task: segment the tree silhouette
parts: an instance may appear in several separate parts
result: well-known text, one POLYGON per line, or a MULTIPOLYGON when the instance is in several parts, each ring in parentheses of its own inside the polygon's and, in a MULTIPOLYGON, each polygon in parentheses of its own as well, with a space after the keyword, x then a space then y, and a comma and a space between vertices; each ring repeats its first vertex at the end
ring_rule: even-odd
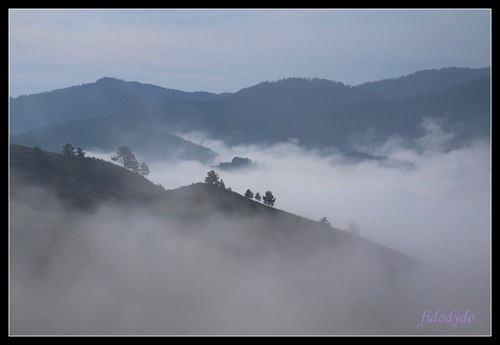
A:
POLYGON ((79 158, 83 158, 85 156, 86 152, 83 151, 83 148, 79 147, 76 150, 76 156, 79 158))
POLYGON ((261 201, 261 197, 259 192, 258 191, 255 195, 255 199, 260 202, 261 201))
POLYGON ((247 189, 244 196, 251 199, 254 197, 254 193, 249 189, 247 189))
POLYGON ((140 165, 131 149, 129 147, 125 146, 120 146, 116 152, 116 156, 112 156, 111 158, 114 162, 115 161, 119 162, 123 164, 123 167, 136 173, 140 173, 139 169, 140 165))
POLYGON ((331 223, 330 222, 327 218, 328 217, 324 217, 320 219, 319 222, 320 223, 326 226, 331 227, 331 223))
POLYGON ((63 147, 62 154, 67 157, 73 157, 75 154, 75 149, 72 144, 68 143, 66 143, 63 147))
POLYGON ((219 176, 214 170, 212 170, 207 173, 207 177, 205 177, 205 183, 211 185, 219 185, 219 180, 218 182, 219 176))
POLYGON ((145 176, 149 175, 150 171, 150 170, 146 163, 145 164, 144 162, 140 164, 139 169, 139 173, 140 175, 145 177, 145 176))
POLYGON ((265 195, 263 198, 264 205, 265 204, 269 206, 269 207, 273 207, 276 200, 276 199, 272 193, 271 191, 266 191, 265 195))

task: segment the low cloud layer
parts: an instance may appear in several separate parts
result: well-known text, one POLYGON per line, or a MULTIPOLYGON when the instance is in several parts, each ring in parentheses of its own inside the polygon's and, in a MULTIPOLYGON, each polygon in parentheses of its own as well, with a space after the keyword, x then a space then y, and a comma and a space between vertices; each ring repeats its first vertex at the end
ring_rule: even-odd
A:
POLYGON ((141 208, 120 208, 104 205, 92 214, 66 213, 46 191, 26 190, 27 196, 45 200, 45 204, 14 201, 11 205, 10 325, 12 334, 156 334, 165 335, 188 334, 437 334, 484 334, 489 332, 488 282, 484 272, 469 272, 470 267, 460 267, 468 276, 460 276, 425 266, 394 275, 387 272, 384 265, 367 251, 337 247, 303 245, 299 238, 286 240, 287 246, 275 246, 261 239, 254 219, 230 219, 216 214, 199 228, 184 228, 175 222, 141 208), (422 312, 439 310, 449 313, 473 313, 475 321, 452 328, 450 323, 426 323, 420 327, 422 312))
MULTIPOLYGON (((258 163, 252 170, 218 171, 227 186, 242 194, 248 189, 262 194, 270 189, 277 198, 275 207, 315 220, 326 216, 336 228, 347 229, 350 222, 358 223, 361 236, 414 257, 423 263, 421 269, 395 276, 387 276, 367 253, 307 247, 291 253, 264 246, 255 233, 255 219, 229 219, 221 215, 205 220, 203 228, 187 229, 177 222, 139 207, 121 209, 105 204, 92 214, 68 213, 46 190, 25 190, 26 196, 11 202, 10 257, 10 327, 13 334, 451 334, 488 334, 490 330, 490 151, 488 143, 477 142, 455 150, 443 150, 447 135, 429 122, 426 135, 414 143, 396 137, 376 145, 358 144, 359 149, 374 155, 386 155, 394 159, 391 164, 378 160, 352 161, 332 150, 306 150, 295 140, 266 147, 254 146, 227 147, 221 142, 207 140, 193 134, 190 138, 221 153, 214 165, 236 156, 247 157, 258 163), (427 309, 431 315, 474 314, 473 320, 452 326, 446 320, 434 322, 422 316, 427 309)), ((148 162, 151 169, 149 179, 170 189, 202 181, 211 167, 195 162, 148 162)), ((294 248, 302 248, 298 240, 294 248)))
MULTIPOLYGON (((459 262, 479 261, 483 263, 489 260, 490 224, 490 154, 489 142, 478 141, 458 149, 450 150, 447 145, 453 134, 441 129, 439 120, 427 119, 422 124, 425 131, 423 136, 411 142, 395 137, 376 144, 366 140, 353 144, 357 149, 375 156, 386 156, 391 158, 384 161, 370 160, 355 162, 347 160, 334 150, 309 150, 302 148, 296 140, 264 147, 254 146, 226 147, 222 142, 206 140, 202 136, 194 134, 188 138, 211 148, 220 153, 214 165, 222 161, 230 161, 234 156, 247 157, 258 163, 256 169, 229 171, 216 170, 227 186, 243 195, 248 188, 261 194, 270 189, 277 198, 275 207, 315 220, 326 216, 335 228, 346 229, 352 221, 359 225, 362 236, 416 257, 420 260, 432 264, 455 265, 459 262)), ((152 163, 150 179, 169 189, 202 181, 211 167, 193 162, 174 163, 152 163)))

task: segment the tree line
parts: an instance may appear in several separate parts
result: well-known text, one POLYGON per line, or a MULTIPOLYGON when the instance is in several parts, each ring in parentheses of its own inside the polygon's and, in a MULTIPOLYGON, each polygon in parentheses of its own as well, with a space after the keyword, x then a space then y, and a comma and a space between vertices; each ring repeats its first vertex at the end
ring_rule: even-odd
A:
POLYGON ((69 158, 74 157, 82 158, 85 157, 86 152, 84 152, 83 148, 79 147, 78 147, 75 149, 72 144, 68 143, 67 143, 61 148, 63 148, 62 153, 62 155, 69 158))
MULTIPOLYGON (((254 198, 259 202, 262 200, 264 204, 270 207, 273 207, 276 200, 272 192, 268 190, 262 198, 258 192, 255 194, 248 188, 244 196, 251 199, 254 198)), ((207 184, 226 189, 225 184, 221 178, 219 182, 219 176, 214 170, 210 170, 207 174, 204 181, 207 184)))
MULTIPOLYGON (((125 146, 121 146, 116 150, 116 155, 111 157, 113 161, 121 163, 125 169, 135 172, 144 177, 150 173, 150 169, 145 162, 140 163, 136 158, 135 155, 129 147, 125 146)), ((263 197, 259 192, 255 193, 248 188, 244 194, 244 197, 261 202, 270 207, 274 207, 276 200, 276 198, 270 190, 266 191, 263 197)), ((231 188, 226 188, 224 181, 213 169, 207 173, 204 181, 206 184, 215 186, 223 189, 227 189, 231 191, 231 188)), ((63 148, 62 152, 63 156, 70 158, 74 157, 81 158, 85 157, 86 153, 81 147, 74 148, 72 144, 68 143, 61 148, 63 148)), ((349 225, 348 232, 359 236, 360 231, 359 227, 356 223, 352 222, 349 225)), ((323 217, 317 222, 325 226, 332 227, 331 223, 327 217, 323 217)), ((34 150, 34 159, 43 156, 43 151, 37 147, 34 150)))
MULTIPOLYGON (((150 174, 150 170, 148 166, 145 162, 140 163, 136 158, 135 155, 129 147, 125 146, 121 146, 116 150, 116 155, 111 157, 113 161, 121 163, 125 169, 129 170, 142 176, 145 177, 150 174)), ((80 147, 75 148, 71 143, 66 143, 62 148, 62 155, 68 158, 76 157, 81 158, 85 157, 86 152, 80 147)))
POLYGON ((262 200, 264 204, 269 205, 267 206, 273 207, 276 200, 276 198, 271 191, 267 190, 262 198, 259 192, 257 192, 254 196, 254 193, 249 189, 247 189, 244 195, 246 197, 250 199, 255 198, 255 200, 259 201, 260 202, 262 200))

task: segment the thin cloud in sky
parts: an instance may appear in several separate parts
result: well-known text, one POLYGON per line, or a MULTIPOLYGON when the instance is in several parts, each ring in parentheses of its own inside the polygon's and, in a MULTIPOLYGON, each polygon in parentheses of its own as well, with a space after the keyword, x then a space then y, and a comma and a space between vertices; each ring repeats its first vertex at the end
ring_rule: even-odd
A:
POLYGON ((274 80, 286 77, 321 77, 354 85, 364 82, 404 75, 423 69, 454 66, 467 67, 484 67, 490 65, 490 43, 491 15, 489 10, 221 10, 10 10, 9 15, 9 52, 11 97, 91 82, 106 75, 128 80, 135 80, 188 91, 234 92, 265 80, 274 80))

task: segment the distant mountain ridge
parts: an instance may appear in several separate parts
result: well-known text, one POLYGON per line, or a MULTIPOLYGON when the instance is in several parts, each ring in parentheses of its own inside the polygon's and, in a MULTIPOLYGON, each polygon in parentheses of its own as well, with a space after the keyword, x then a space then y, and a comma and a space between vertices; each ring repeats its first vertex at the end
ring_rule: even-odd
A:
POLYGON ((468 68, 450 67, 437 70, 423 70, 404 76, 397 78, 384 79, 379 81, 363 83, 355 87, 357 88, 373 92, 381 96, 385 99, 392 100, 400 100, 444 89, 453 86, 466 83, 476 79, 489 78, 491 71, 489 67, 474 69, 468 68))
MULTIPOLYGON (((198 131, 213 139, 222 140, 231 145, 261 143, 269 144, 293 138, 308 146, 335 146, 347 152, 354 150, 350 146, 355 135, 370 130, 382 137, 397 135, 410 140, 424 135, 420 125, 424 117, 448 117, 446 123, 455 133, 452 146, 479 136, 490 137, 490 68, 471 69, 453 68, 421 71, 407 76, 354 86, 323 79, 288 78, 273 82, 263 82, 232 94, 188 93, 135 82, 126 82, 111 78, 103 78, 93 83, 36 95, 18 97, 10 100, 10 126, 13 143, 54 149, 54 139, 59 137, 71 142, 83 137, 90 139, 105 136, 112 138, 124 137, 126 133, 142 146, 140 150, 148 151, 147 139, 142 142, 137 138, 159 137, 158 133, 176 134, 198 131), (92 118, 94 126, 81 126, 81 121, 92 118), (102 134, 103 128, 108 128, 110 132, 102 134), (50 132, 51 145, 46 142, 50 132), (46 126, 42 131, 42 123, 46 126)), ((169 151, 171 143, 165 138, 152 144, 154 149, 159 146, 169 151)), ((89 142, 87 146, 104 146, 102 141, 89 142)))
POLYGON ((10 126, 11 134, 17 134, 24 131, 50 124, 72 120, 79 120, 87 118, 121 114, 142 113, 156 109, 167 103, 190 100, 204 102, 225 98, 229 94, 215 94, 207 92, 188 92, 160 87, 155 85, 104 77, 93 83, 79 85, 47 92, 13 98, 10 98, 10 126))
MULTIPOLYGON (((438 90, 415 95, 409 98, 393 100, 385 99, 375 94, 339 83, 291 78, 272 83, 262 83, 248 89, 244 89, 226 99, 203 104, 193 102, 167 105, 164 112, 166 115, 158 114, 155 120, 161 123, 168 123, 180 132, 202 131, 211 135, 213 139, 223 140, 231 145, 261 143, 271 144, 293 138, 306 145, 315 146, 334 146, 347 151, 354 149, 349 146, 355 133, 361 133, 371 130, 381 136, 399 135, 408 139, 417 138, 423 134, 420 124, 425 117, 438 118, 450 115, 450 123, 457 132, 454 140, 456 144, 473 137, 489 135, 490 100, 490 78, 480 78, 438 90), (320 84, 327 87, 320 88, 320 84), (296 90, 303 90, 302 94, 296 90)), ((430 84, 429 90, 435 88, 430 84)))

